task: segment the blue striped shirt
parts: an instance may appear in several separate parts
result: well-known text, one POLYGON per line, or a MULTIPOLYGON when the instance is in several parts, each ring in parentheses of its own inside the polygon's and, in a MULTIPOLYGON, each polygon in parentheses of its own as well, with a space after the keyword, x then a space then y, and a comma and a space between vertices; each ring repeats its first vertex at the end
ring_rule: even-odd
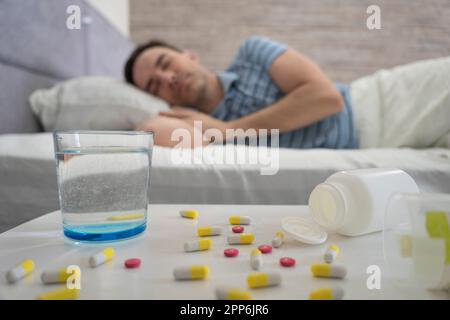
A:
MULTIPOLYGON (((270 77, 269 70, 274 60, 286 50, 287 46, 264 37, 255 36, 249 38, 242 44, 228 69, 217 75, 224 89, 224 98, 216 108, 211 112, 211 116, 226 121, 237 119, 271 105, 285 95, 270 77)), ((343 111, 321 120, 306 127, 280 134, 279 146, 289 148, 331 148, 335 149, 348 148, 358 148, 359 144, 354 124, 348 85, 337 83, 336 86, 344 99, 345 107, 343 111)))

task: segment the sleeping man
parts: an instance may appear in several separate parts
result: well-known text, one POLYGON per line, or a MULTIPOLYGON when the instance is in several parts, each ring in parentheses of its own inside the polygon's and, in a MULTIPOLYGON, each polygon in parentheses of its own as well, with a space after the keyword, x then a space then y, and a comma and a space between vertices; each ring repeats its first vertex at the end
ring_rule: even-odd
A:
MULTIPOLYGON (((425 147, 448 144, 450 132, 450 57, 418 62, 388 70, 381 70, 372 75, 358 79, 350 84, 334 84, 318 65, 302 54, 286 45, 264 37, 254 36, 245 40, 238 49, 228 68, 224 72, 214 73, 201 65, 198 58, 193 52, 181 50, 164 42, 151 41, 136 48, 127 61, 124 71, 126 80, 141 89, 166 101, 171 107, 170 112, 161 112, 158 117, 145 120, 135 129, 155 132, 155 144, 172 147, 180 143, 171 136, 175 129, 183 129, 192 134, 201 129, 200 134, 216 129, 224 136, 231 129, 243 132, 279 129, 279 146, 290 148, 321 148, 348 149, 374 147, 425 147)), ((209 144, 211 140, 205 139, 201 144, 209 144)), ((197 144, 189 141, 189 147, 197 144)))

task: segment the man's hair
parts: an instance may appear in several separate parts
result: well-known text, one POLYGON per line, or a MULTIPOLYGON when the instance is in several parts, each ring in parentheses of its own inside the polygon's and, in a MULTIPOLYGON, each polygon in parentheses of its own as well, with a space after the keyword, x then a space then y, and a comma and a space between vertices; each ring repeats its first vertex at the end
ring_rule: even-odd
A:
POLYGON ((152 40, 148 42, 140 45, 136 47, 130 55, 124 67, 124 75, 127 82, 133 85, 135 85, 133 77, 133 68, 136 61, 139 55, 144 51, 150 48, 157 47, 165 47, 181 53, 181 50, 174 46, 163 41, 157 40, 152 40))

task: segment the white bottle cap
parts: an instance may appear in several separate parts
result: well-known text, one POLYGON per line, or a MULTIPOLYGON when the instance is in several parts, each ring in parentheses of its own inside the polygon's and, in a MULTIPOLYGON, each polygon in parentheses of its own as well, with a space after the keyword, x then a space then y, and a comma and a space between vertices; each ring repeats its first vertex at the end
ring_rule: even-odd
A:
POLYGON ((295 239, 301 242, 309 244, 321 244, 327 240, 327 233, 317 224, 313 220, 304 218, 296 217, 287 217, 282 219, 281 226, 283 231, 295 239))

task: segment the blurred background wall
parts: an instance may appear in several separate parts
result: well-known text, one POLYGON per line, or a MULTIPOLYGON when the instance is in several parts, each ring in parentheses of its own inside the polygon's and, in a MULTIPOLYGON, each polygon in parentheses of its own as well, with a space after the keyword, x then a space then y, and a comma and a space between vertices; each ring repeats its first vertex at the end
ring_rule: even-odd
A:
POLYGON ((97 9, 125 36, 129 36, 129 0, 88 0, 89 4, 90 3, 97 9))
POLYGON ((417 60, 450 55, 450 0, 288 0, 129 0, 130 18, 130 35, 133 42, 140 43, 152 38, 164 39, 181 47, 191 49, 199 53, 203 63, 214 70, 225 69, 241 41, 248 36, 257 34, 271 37, 276 40, 285 42, 316 60, 335 81, 349 81, 382 68, 387 68, 417 60), (381 30, 369 30, 366 25, 366 21, 369 16, 366 11, 371 4, 377 4, 381 10, 381 30))

